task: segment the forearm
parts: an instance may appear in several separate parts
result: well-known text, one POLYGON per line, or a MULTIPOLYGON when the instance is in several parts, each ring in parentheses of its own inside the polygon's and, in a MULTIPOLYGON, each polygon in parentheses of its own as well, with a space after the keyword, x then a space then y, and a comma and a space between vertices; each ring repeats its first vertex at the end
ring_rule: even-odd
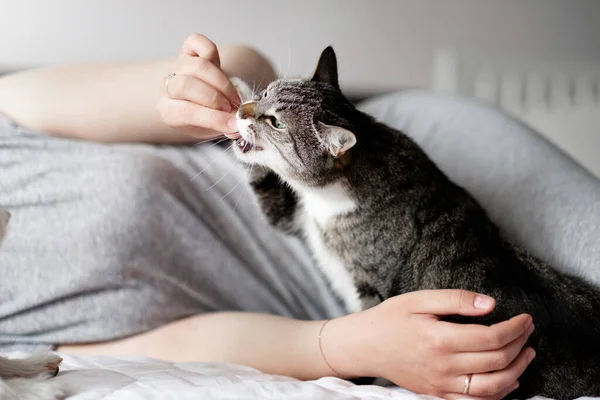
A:
POLYGON ((159 62, 132 64, 106 64, 80 65, 53 67, 31 70, 3 78, 0 82, 0 110, 21 125, 39 131, 60 136, 99 141, 158 141, 167 136, 174 141, 186 138, 163 125, 154 110, 157 94, 159 77, 165 74, 170 63, 168 60, 159 62))
MULTIPOLYGON (((190 135, 189 128, 172 128, 162 122, 155 106, 159 92, 164 89, 164 81, 174 60, 163 60, 154 62, 123 64, 99 64, 53 67, 32 70, 0 78, 0 111, 25 127, 59 136, 106 142, 125 142, 138 141, 158 143, 177 143, 194 142, 199 140, 190 135)), ((224 46, 220 51, 222 68, 230 76, 237 76, 257 86, 262 82, 262 87, 275 78, 274 73, 269 63, 256 52, 242 46, 224 46)), ((197 132, 203 128, 195 128, 195 136, 211 136, 210 132, 197 132)))
POLYGON ((318 345, 318 333, 323 321, 302 321, 270 315, 238 312, 228 312, 206 315, 198 318, 193 334, 199 344, 195 349, 200 354, 194 355, 188 347, 188 354, 180 354, 185 361, 194 361, 200 358, 206 361, 227 362, 251 366, 267 373, 290 376, 300 379, 315 379, 332 374, 323 360, 318 345))
MULTIPOLYGON (((324 321, 302 321, 269 315, 238 312, 220 312, 201 315, 176 322, 146 333, 129 338, 108 343, 77 346, 61 346, 58 351, 76 354, 106 354, 139 355, 179 362, 221 362, 247 365, 268 373, 290 376, 300 379, 314 379, 334 375, 320 352, 318 335, 324 321)), ((346 343, 356 346, 356 329, 348 330, 348 316, 329 323, 323 333, 322 344, 329 362, 342 373, 352 375, 352 371, 358 366, 350 354, 361 354, 345 347, 346 343), (334 366, 347 361, 351 361, 352 365, 334 366)))

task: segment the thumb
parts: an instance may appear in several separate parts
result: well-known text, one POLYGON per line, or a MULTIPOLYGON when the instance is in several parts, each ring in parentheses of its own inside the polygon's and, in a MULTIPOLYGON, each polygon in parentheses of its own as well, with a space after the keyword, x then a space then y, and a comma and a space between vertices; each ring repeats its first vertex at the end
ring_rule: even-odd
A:
POLYGON ((441 290, 426 290, 411 292, 403 295, 408 303, 409 311, 415 313, 419 313, 439 315, 453 315, 476 316, 487 314, 493 310, 495 306, 495 300, 488 296, 464 290, 454 289, 445 289, 441 290))

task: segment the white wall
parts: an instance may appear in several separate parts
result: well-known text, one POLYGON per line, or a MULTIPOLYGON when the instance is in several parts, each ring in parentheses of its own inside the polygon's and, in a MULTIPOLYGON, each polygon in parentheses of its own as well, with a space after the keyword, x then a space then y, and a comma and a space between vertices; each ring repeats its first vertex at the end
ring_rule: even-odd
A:
POLYGON ((217 42, 243 42, 255 45, 280 65, 282 72, 293 75, 310 73, 321 48, 333 43, 339 55, 342 84, 349 89, 389 89, 407 85, 428 85, 432 53, 436 48, 445 47, 504 54, 508 57, 526 55, 549 60, 571 58, 600 60, 600 0, 305 0, 301 1, 271 0, 234 1, 230 0, 114 0, 94 1, 72 0, 0 0, 0 69, 44 64, 142 59, 175 55, 183 38, 191 32, 202 32, 217 42))

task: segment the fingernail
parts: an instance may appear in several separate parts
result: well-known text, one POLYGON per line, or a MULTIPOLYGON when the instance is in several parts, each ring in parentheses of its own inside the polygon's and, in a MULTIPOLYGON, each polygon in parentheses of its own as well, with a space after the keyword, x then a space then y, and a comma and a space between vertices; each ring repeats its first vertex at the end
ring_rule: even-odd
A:
POLYGON ((535 350, 533 349, 528 350, 527 359, 529 363, 535 358, 536 354, 535 350))
POLYGON ((222 104, 220 108, 220 110, 228 113, 231 111, 231 106, 229 102, 225 100, 222 104))
POLYGON ((234 118, 229 119, 228 123, 228 127, 231 132, 236 132, 238 131, 237 124, 237 120, 234 116, 234 118))
POLYGON ((509 390, 511 392, 517 389, 520 385, 518 381, 516 381, 511 387, 509 390))
POLYGON ((527 330, 527 333, 530 334, 535 330, 535 325, 532 323, 531 323, 527 330))
POLYGON ((474 307, 480 309, 487 309, 491 307, 493 305, 494 301, 491 297, 481 295, 477 295, 474 300, 474 307))

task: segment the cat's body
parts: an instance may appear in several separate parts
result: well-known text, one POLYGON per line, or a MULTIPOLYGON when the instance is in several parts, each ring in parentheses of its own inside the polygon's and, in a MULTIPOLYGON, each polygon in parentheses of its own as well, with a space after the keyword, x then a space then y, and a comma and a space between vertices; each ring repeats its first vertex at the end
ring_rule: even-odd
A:
POLYGON ((251 183, 261 206, 273 225, 304 238, 334 289, 344 300, 350 312, 375 305, 392 296, 423 289, 459 288, 490 295, 498 301, 495 309, 489 316, 473 318, 448 318, 454 321, 490 324, 506 320, 521 313, 531 313, 536 329, 527 343, 537 351, 537 356, 520 379, 520 388, 510 397, 525 398, 537 395, 560 399, 600 395, 600 291, 582 280, 561 274, 506 239, 477 202, 464 190, 450 181, 412 140, 402 133, 376 122, 370 117, 356 110, 339 92, 336 73, 327 65, 336 62, 332 51, 325 50, 312 81, 280 81, 269 88, 272 99, 247 103, 238 114, 244 139, 252 142, 252 149, 238 145, 236 152, 243 161, 253 165, 251 183), (259 118, 270 118, 269 129, 258 122, 259 118))
MULTIPOLYGON (((317 196, 279 184, 268 189, 263 185, 265 177, 254 176, 253 185, 263 207, 273 207, 267 197, 278 191, 289 191, 286 197, 296 196, 295 208, 289 202, 280 218, 301 221, 297 231, 306 241, 333 288, 344 301, 349 311, 359 311, 398 294, 425 289, 458 288, 491 295, 498 304, 489 316, 473 318, 469 321, 487 325, 506 320, 521 313, 531 314, 537 328, 527 344, 537 350, 537 356, 520 380, 521 388, 510 396, 525 398, 538 394, 557 399, 575 398, 582 394, 600 395, 600 297, 597 290, 581 280, 560 274, 502 237, 483 209, 463 190, 450 182, 434 165, 423 157, 415 145, 414 158, 405 153, 403 157, 408 163, 398 170, 390 169, 385 157, 396 157, 390 150, 398 147, 395 143, 381 148, 382 153, 375 159, 355 160, 348 172, 348 184, 341 183, 324 190, 317 196), (372 171, 372 176, 352 172, 354 168, 372 171), (407 179, 406 171, 420 175, 419 183, 413 175, 407 179)), ((378 125, 382 133, 389 134, 392 142, 405 141, 399 133, 378 125)), ((282 220, 272 219, 273 224, 281 226, 282 220)))

